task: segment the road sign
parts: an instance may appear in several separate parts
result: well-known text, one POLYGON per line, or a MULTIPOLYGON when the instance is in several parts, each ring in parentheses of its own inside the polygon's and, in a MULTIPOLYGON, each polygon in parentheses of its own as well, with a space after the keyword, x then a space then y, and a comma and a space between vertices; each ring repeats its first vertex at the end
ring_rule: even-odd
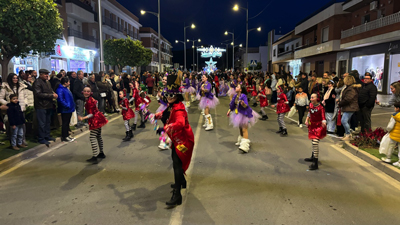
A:
POLYGON ((257 60, 251 60, 250 65, 250 67, 256 67, 257 65, 257 60))

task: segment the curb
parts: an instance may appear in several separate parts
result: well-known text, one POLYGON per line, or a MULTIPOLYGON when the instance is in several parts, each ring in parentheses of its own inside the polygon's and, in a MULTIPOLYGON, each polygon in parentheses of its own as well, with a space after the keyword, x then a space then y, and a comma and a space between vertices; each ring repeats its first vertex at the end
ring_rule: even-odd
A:
MULTIPOLYGON (((1 161, 0 162, 0 173, 1 173, 13 167, 17 164, 25 160, 37 157, 37 155, 46 151, 50 148, 55 147, 63 143, 62 141, 61 143, 61 137, 57 137, 55 142, 49 142, 51 143, 48 148, 47 146, 42 144, 27 150, 15 155, 1 161)), ((76 129, 71 132, 75 135, 76 135, 80 134, 89 130, 89 128, 87 127, 76 129)), ((122 115, 118 114, 112 115, 107 118, 109 120, 122 115)))
POLYGON ((364 151, 359 149, 358 147, 354 146, 347 141, 343 143, 343 148, 354 155, 365 161, 381 171, 400 182, 400 170, 391 165, 388 164, 383 162, 377 158, 364 151))

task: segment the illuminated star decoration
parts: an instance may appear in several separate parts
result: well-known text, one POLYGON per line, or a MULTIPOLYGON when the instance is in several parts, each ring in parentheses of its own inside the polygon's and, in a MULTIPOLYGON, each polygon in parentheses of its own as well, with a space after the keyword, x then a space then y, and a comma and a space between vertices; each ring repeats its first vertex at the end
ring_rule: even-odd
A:
POLYGON ((212 72, 216 70, 216 63, 218 62, 214 62, 212 59, 212 58, 209 59, 211 60, 207 62, 206 60, 206 65, 207 63, 206 71, 208 72, 212 72))
POLYGON ((206 58, 213 57, 211 58, 220 57, 222 56, 222 52, 226 52, 226 49, 216 48, 215 48, 212 46, 203 48, 199 48, 197 51, 201 52, 201 56, 202 58, 206 58))

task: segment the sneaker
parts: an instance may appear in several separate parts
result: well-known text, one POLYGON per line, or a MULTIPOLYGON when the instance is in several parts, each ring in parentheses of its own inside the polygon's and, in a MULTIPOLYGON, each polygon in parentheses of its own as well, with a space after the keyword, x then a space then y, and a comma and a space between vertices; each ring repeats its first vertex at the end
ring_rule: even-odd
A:
POLYGON ((65 138, 61 140, 64 142, 73 142, 73 139, 72 139, 68 137, 65 138))
POLYGON ((93 157, 87 160, 86 161, 90 163, 97 164, 98 163, 97 158, 98 157, 93 156, 93 157))
POLYGON ((12 146, 12 149, 17 151, 20 150, 17 146, 12 146))
POLYGON ((304 126, 301 124, 299 124, 299 127, 302 128, 304 126))
POLYGON ((110 116, 106 113, 102 114, 107 117, 108 116, 110 116))
MULTIPOLYGON (((386 163, 391 163, 391 159, 386 157, 382 157, 381 160, 386 163)), ((397 161, 397 163, 398 163, 398 162, 397 161)))
POLYGON ((55 142, 55 138, 51 137, 46 138, 47 141, 51 141, 55 142))
POLYGON ((27 145, 23 144, 19 145, 16 145, 21 148, 24 148, 29 147, 27 145))
POLYGON ((400 167, 400 161, 393 163, 393 166, 400 167))
POLYGON ((41 144, 50 145, 50 141, 49 143, 47 140, 43 140, 38 142, 41 144))
POLYGON ((74 137, 70 135, 71 136, 67 137, 73 141, 77 139, 75 138, 74 137))

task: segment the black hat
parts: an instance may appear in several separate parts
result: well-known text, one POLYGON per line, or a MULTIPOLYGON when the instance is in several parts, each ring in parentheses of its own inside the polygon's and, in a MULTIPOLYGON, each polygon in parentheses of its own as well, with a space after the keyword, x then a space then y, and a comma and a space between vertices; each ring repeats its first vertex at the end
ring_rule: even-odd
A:
POLYGON ((359 74, 358 70, 353 70, 351 71, 350 71, 349 75, 355 77, 355 78, 359 78, 360 74, 359 74))
POLYGON ((183 74, 182 71, 180 71, 176 74, 171 74, 167 76, 167 86, 166 84, 167 89, 167 93, 174 94, 180 94, 182 93, 180 89, 181 85, 182 75, 183 74))
POLYGON ((46 73, 44 74, 48 74, 51 72, 46 69, 40 69, 39 72, 39 74, 46 73))

